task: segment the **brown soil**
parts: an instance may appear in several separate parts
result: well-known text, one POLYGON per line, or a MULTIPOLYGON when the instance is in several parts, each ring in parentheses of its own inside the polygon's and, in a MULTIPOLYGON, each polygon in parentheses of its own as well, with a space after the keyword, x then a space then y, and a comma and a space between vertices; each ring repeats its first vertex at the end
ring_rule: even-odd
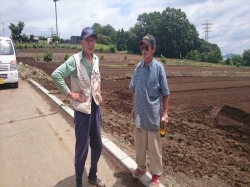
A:
MULTIPOLYGON (((169 113, 170 119, 167 130, 167 135, 162 139, 163 147, 164 177, 162 181, 165 186, 195 186, 199 187, 210 186, 238 186, 245 187, 250 186, 250 69, 245 68, 219 67, 212 67, 164 66, 168 75, 168 80, 171 93, 169 105, 169 113)), ((103 54, 105 59, 100 61, 100 69, 102 76, 102 90, 104 102, 102 106, 103 122, 103 131, 108 134, 123 148, 133 156, 133 126, 129 118, 132 107, 132 93, 128 88, 135 65, 128 65, 129 61, 135 61, 136 63, 142 58, 137 55, 127 55, 129 60, 124 60, 124 54, 103 54)), ((19 50, 18 62, 22 62, 38 68, 50 75, 56 67, 63 63, 64 61, 48 63, 34 61, 38 56, 43 57, 43 50, 32 50, 19 50)), ((63 60, 65 51, 61 50, 54 50, 54 55, 63 60)), ((53 84, 42 84, 48 90, 56 90, 53 84)), ((67 50, 68 54, 73 54, 78 51, 72 50, 67 50)), ((133 184, 127 186, 142 186, 139 184, 133 184)), ((70 87, 70 82, 67 78, 66 82, 70 87)), ((98 57, 102 54, 97 53, 98 57)))

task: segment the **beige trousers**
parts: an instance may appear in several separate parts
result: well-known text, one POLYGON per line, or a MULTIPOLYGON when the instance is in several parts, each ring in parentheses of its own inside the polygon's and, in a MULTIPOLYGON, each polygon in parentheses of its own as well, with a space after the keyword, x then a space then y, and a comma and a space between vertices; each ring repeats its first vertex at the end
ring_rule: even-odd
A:
POLYGON ((135 153, 137 166, 141 171, 145 171, 147 168, 146 151, 148 147, 148 151, 150 170, 151 174, 160 175, 163 173, 162 156, 162 145, 159 132, 149 132, 142 128, 136 128, 135 126, 134 130, 135 148, 135 153))

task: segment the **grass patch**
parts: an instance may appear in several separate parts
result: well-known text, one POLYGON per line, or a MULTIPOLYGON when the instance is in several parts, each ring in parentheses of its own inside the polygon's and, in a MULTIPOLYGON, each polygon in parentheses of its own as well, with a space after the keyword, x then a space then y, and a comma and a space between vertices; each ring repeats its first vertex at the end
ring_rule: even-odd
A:
MULTIPOLYGON (((217 67, 223 68, 227 67, 228 68, 237 68, 239 67, 226 65, 221 64, 217 64, 205 62, 195 61, 184 59, 171 59, 167 58, 164 64, 164 65, 171 66, 185 66, 202 67, 215 67, 219 68, 217 67)), ((162 58, 157 57, 156 58, 160 63, 161 59, 162 58)), ((243 68, 250 69, 250 67, 244 67, 246 66, 242 67, 240 68, 243 68)))
POLYGON ((101 52, 110 52, 110 48, 111 46, 110 45, 98 44, 96 42, 95 46, 95 50, 101 52))

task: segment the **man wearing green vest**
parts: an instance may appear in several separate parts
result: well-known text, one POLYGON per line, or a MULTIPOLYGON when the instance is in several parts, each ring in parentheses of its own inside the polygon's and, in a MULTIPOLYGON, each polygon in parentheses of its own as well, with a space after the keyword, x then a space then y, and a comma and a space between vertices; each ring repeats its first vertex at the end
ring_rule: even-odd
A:
POLYGON ((88 152, 89 145, 91 149, 91 165, 88 176, 88 182, 98 187, 105 187, 105 184, 101 180, 97 178, 97 166, 102 150, 101 127, 101 116, 100 105, 102 101, 101 91, 100 87, 101 77, 99 70, 99 58, 94 54, 93 54, 97 37, 92 28, 86 26, 81 33, 81 41, 82 51, 72 56, 60 66, 52 73, 52 79, 59 90, 66 96, 70 98, 70 102, 74 109, 75 137, 76 137, 75 152, 75 163, 76 187, 82 187, 82 179, 88 152), (71 90, 69 89, 64 80, 67 76, 71 76, 71 90))

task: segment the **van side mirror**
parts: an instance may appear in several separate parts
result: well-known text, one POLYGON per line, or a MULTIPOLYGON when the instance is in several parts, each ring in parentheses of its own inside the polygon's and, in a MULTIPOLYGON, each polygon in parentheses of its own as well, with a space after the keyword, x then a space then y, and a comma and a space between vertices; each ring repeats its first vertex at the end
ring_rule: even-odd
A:
POLYGON ((18 50, 15 50, 16 57, 18 54, 18 50))

